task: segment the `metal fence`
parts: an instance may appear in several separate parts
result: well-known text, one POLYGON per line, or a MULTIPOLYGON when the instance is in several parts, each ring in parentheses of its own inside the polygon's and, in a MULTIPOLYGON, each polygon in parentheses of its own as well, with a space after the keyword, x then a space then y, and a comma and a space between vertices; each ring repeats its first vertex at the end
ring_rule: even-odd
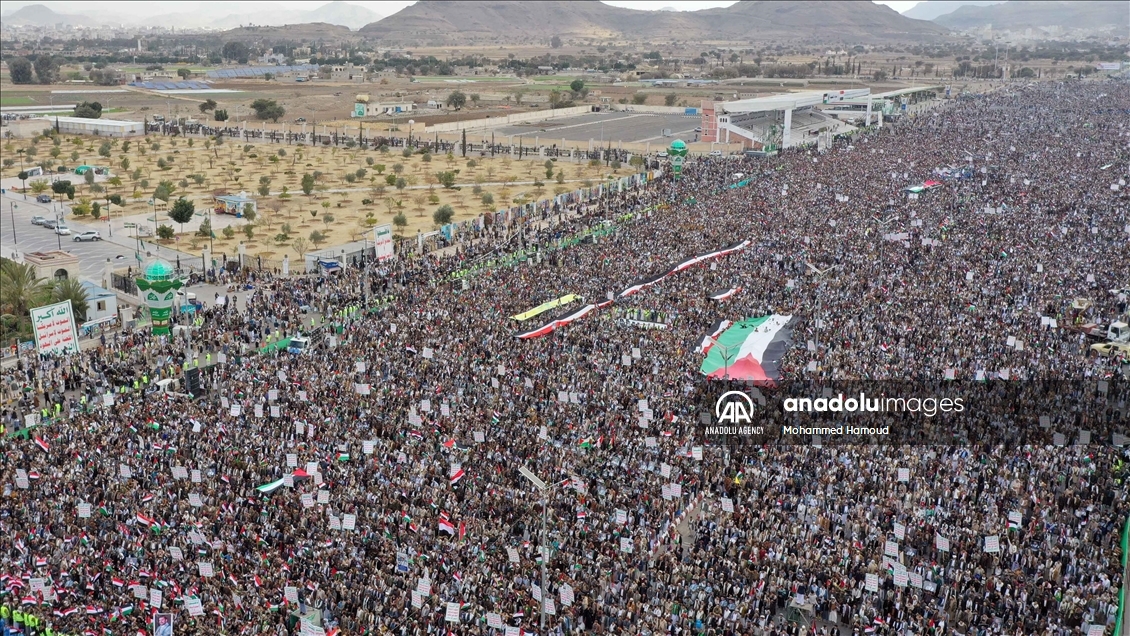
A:
POLYGON ((138 289, 135 280, 129 276, 115 272, 111 273, 111 283, 113 288, 131 295, 137 295, 138 289))

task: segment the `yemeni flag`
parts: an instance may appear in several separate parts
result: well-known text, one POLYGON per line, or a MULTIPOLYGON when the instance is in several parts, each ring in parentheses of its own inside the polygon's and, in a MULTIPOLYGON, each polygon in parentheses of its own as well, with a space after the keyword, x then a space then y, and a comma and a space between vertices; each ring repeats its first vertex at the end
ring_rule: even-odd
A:
POLYGON ((793 316, 774 314, 736 322, 717 337, 715 346, 709 348, 700 368, 701 372, 709 378, 728 378, 764 384, 775 383, 780 377, 780 362, 791 343, 793 316))
POLYGON ((723 301, 730 298, 743 289, 740 287, 735 287, 729 289, 717 291, 709 295, 709 299, 716 301, 723 301))
POLYGON ((440 531, 445 532, 453 536, 456 534, 456 529, 454 525, 449 521, 442 519, 440 519, 438 523, 438 528, 440 531))
POLYGON ((34 443, 45 452, 49 452, 50 445, 40 437, 36 436, 34 439, 34 443))
POLYGON ((455 485, 459 481, 465 476, 464 470, 460 468, 451 475, 450 480, 450 485, 455 485))
POLYGON ((158 524, 157 523, 156 520, 138 512, 136 515, 136 521, 148 527, 152 527, 158 524))

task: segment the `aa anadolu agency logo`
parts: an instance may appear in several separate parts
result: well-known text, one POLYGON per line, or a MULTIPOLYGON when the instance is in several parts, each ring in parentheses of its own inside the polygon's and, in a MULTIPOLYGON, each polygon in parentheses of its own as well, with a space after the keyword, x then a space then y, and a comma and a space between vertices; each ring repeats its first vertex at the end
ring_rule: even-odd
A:
POLYGON ((715 420, 718 425, 729 425, 734 426, 751 424, 753 420, 754 403, 751 397, 744 392, 733 390, 721 395, 715 403, 715 420))
POLYGON ((723 393, 715 402, 713 422, 709 422, 709 415, 702 413, 704 423, 707 424, 705 432, 707 436, 714 437, 716 441, 737 437, 762 436, 765 431, 763 426, 754 422, 761 417, 755 415, 757 406, 764 406, 765 402, 759 391, 754 388, 753 395, 739 390, 733 390, 723 393))

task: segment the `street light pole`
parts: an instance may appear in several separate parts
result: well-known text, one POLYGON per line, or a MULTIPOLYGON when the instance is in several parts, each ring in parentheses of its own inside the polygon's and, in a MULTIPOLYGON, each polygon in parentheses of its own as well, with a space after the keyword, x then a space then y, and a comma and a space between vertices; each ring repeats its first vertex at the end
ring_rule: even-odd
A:
POLYGON ((14 218, 14 210, 16 206, 13 201, 10 201, 10 210, 12 226, 13 236, 13 244, 18 243, 18 239, 16 235, 16 224, 14 218))
MULTIPOLYGON (((823 276, 840 267, 839 265, 831 266, 821 270, 810 263, 805 262, 807 266, 813 273, 819 283, 823 276)), ((817 358, 819 355, 819 332, 820 318, 817 317, 815 323, 815 336, 816 340, 815 345, 817 358)), ((822 314, 822 296, 817 292, 817 313, 822 314)))
POLYGON ((541 491, 542 499, 542 509, 541 544, 538 548, 541 552, 541 594, 542 598, 540 602, 540 633, 545 634, 545 602, 548 592, 546 585, 546 563, 548 556, 548 551, 546 543, 547 509, 547 501, 546 496, 547 484, 524 466, 519 468, 519 472, 541 491))

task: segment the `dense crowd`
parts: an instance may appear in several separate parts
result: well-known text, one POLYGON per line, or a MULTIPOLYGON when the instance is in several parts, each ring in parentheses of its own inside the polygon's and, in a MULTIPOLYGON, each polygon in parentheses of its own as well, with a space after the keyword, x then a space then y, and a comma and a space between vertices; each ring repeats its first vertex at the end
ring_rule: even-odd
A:
MULTIPOLYGON (((782 361, 782 380, 935 382, 951 371, 959 383, 986 373, 996 382, 1120 380, 1125 359, 1089 355, 1082 335, 1041 327, 1041 316, 1065 319, 1072 298, 1092 298, 1091 317, 1108 321, 1125 312, 1130 260, 1130 202, 1116 185, 1128 172, 1130 85, 1094 83, 1016 85, 835 144, 828 152, 790 151, 773 158, 701 160, 688 164, 679 182, 666 177, 626 193, 580 203, 559 216, 487 228, 479 239, 440 256, 347 269, 339 274, 249 281, 252 291, 207 305, 187 338, 118 333, 93 351, 64 358, 24 358, 4 376, 28 388, 17 409, 4 414, 9 433, 23 424, 17 412, 40 412, 54 420, 0 446, 5 498, 0 513, 2 601, 49 620, 56 634, 149 633, 156 589, 179 634, 288 634, 288 613, 316 607, 326 628, 346 634, 499 634, 495 621, 532 633, 683 634, 1075 634, 1091 623, 1111 629, 1121 577, 1118 538, 1128 513, 1126 451, 1098 438, 1089 445, 772 445, 750 448, 703 442, 698 418, 702 335, 719 321, 773 313, 795 316, 794 343, 782 361), (612 293, 618 300, 542 338, 516 339, 528 327, 507 318, 568 293, 601 303, 612 293), (629 297, 616 294, 667 265, 747 239, 750 247, 679 272, 629 297), (145 391, 159 380, 199 366, 208 394, 197 399, 145 391), (540 246, 534 259, 456 279, 450 274, 496 256, 502 246, 540 246), (518 473, 523 465, 546 482, 547 578, 544 591, 539 568, 543 495, 518 473), (301 333, 313 336, 304 353, 254 355, 261 346, 301 333), (615 231, 563 250, 553 246, 600 223, 615 231), (902 189, 933 178, 943 182, 911 199, 902 189), (665 328, 643 329, 624 317, 660 319, 665 328), (724 302, 708 294, 741 287, 724 302)), ((1056 414, 1087 422, 1089 413, 1060 401, 1056 414)), ((1130 433, 1130 423, 1104 410, 1105 426, 1130 433)))

